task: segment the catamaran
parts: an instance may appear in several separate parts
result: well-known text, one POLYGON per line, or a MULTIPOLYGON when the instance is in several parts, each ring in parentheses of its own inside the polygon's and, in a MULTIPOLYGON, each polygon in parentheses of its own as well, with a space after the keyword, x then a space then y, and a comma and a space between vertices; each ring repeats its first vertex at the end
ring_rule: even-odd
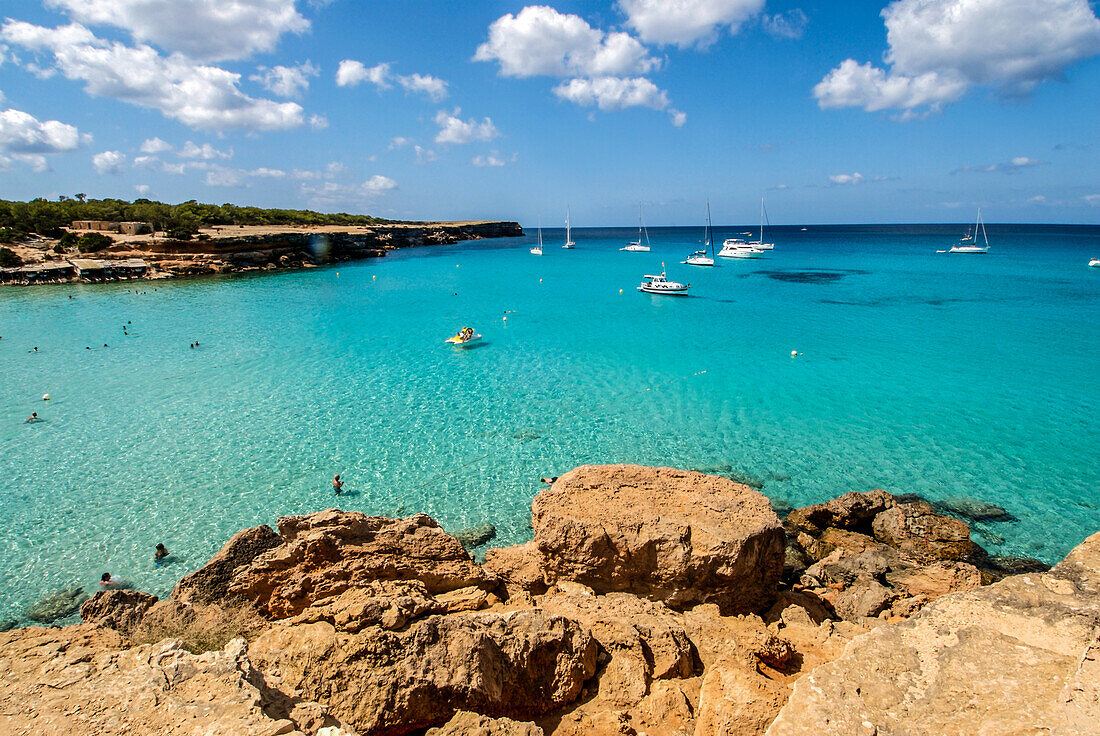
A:
POLYGON ((531 248, 530 253, 535 255, 542 256, 543 254, 543 243, 541 229, 541 221, 539 221, 538 228, 538 241, 536 246, 531 248))
POLYGON ((571 237, 571 228, 569 208, 567 206, 567 214, 565 223, 566 225, 566 237, 565 242, 562 247, 564 249, 574 249, 576 244, 571 237))
POLYGON ((704 248, 694 252, 681 262, 688 265, 705 266, 714 266, 715 262, 713 254, 712 239, 713 241, 709 200, 707 200, 706 207, 706 223, 704 233, 704 248))
POLYGON ((638 239, 629 243, 628 245, 620 249, 620 251, 635 252, 649 252, 651 249, 647 232, 642 217, 642 207, 639 203, 639 232, 638 239), (645 239, 645 245, 642 244, 643 235, 645 239))
POLYGON ((949 249, 948 253, 987 253, 989 249, 988 237, 981 216, 981 211, 979 207, 976 222, 972 234, 968 231, 967 235, 962 238, 959 243, 949 249), (984 240, 984 245, 978 245, 977 239, 980 230, 984 240))

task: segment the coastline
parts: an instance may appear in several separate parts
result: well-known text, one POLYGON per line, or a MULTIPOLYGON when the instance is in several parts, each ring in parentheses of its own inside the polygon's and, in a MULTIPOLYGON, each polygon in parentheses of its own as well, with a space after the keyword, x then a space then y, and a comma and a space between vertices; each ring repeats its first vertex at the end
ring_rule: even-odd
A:
POLYGON ((114 281, 136 279, 151 280, 195 276, 309 268, 325 264, 380 257, 398 249, 452 244, 472 240, 523 236, 519 223, 507 221, 461 221, 386 224, 363 226, 219 226, 200 229, 195 237, 185 240, 169 238, 160 233, 130 235, 111 233, 114 244, 94 253, 54 253, 59 240, 36 237, 13 247, 25 264, 19 268, 0 269, 0 285, 23 286, 47 284, 114 281))

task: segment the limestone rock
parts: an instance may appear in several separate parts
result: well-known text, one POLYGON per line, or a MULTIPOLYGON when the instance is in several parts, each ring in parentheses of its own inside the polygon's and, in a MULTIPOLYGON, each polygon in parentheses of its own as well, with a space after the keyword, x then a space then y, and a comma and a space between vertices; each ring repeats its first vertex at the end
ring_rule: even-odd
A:
POLYGON ((480 525, 459 530, 452 535, 467 549, 472 549, 480 546, 488 542, 496 536, 496 527, 490 523, 486 523, 480 525))
POLYGON ((530 722, 520 722, 507 718, 496 719, 467 711, 461 711, 455 714, 443 727, 428 729, 426 736, 544 736, 544 729, 530 722))
POLYGON ((495 717, 529 718, 577 700, 584 684, 595 672, 597 645, 590 635, 574 622, 536 609, 508 613, 463 613, 419 619, 402 631, 389 631, 374 626, 353 634, 338 632, 328 623, 273 626, 252 643, 249 654, 268 679, 287 692, 326 703, 334 714, 364 734, 402 734, 443 724, 458 710, 469 710, 495 717))
POLYGON ((535 541, 544 559, 544 572, 548 581, 574 580, 601 592, 624 591, 659 600, 677 609, 711 601, 732 612, 757 610, 772 600, 783 565, 785 544, 782 528, 765 495, 723 478, 667 468, 616 465, 610 466, 581 466, 564 475, 537 496, 532 506, 535 541))
POLYGON ((924 567, 897 570, 886 573, 886 578, 893 588, 902 590, 910 596, 924 595, 930 598, 935 598, 948 593, 973 589, 982 586, 982 574, 976 567, 967 563, 957 563, 940 561, 924 567))
POLYGON ((138 626, 146 613, 158 600, 157 596, 134 590, 115 589, 98 592, 81 606, 80 612, 83 623, 91 623, 128 633, 138 626))
MULTIPOLYGON (((297 724, 276 706, 277 696, 266 688, 248 660, 243 640, 235 640, 223 650, 196 656, 180 649, 177 642, 169 641, 126 649, 118 632, 88 624, 57 629, 26 628, 0 635, 0 733, 48 736, 98 736, 123 733, 186 736, 197 734, 241 734, 245 736, 268 736, 298 733, 297 724)), ((335 724, 335 720, 323 716, 320 725, 335 724)))
POLYGON ((840 529, 855 530, 868 527, 873 517, 896 504, 892 495, 884 491, 877 489, 866 493, 854 492, 847 493, 826 503, 795 509, 785 519, 786 528, 795 532, 804 531, 815 537, 820 535, 821 531, 829 527, 840 529))
POLYGON ((267 525, 238 531, 206 565, 181 579, 174 589, 171 598, 184 603, 217 603, 225 601, 229 594, 229 586, 235 579, 237 570, 250 564, 261 554, 277 546, 280 542, 278 534, 267 525))
POLYGON ((943 560, 966 560, 981 556, 981 548, 970 540, 968 525, 962 521, 936 514, 930 505, 923 503, 908 503, 897 505, 876 515, 872 523, 875 538, 919 559, 926 561, 943 560))
POLYGON ((943 734, 1014 734, 1055 733, 1065 736, 1095 735, 1100 711, 1100 533, 1075 548, 1067 558, 1048 573, 1013 576, 993 585, 939 597, 906 622, 880 627, 852 641, 841 658, 816 669, 797 683, 790 699, 768 731, 768 736, 860 734, 860 729, 883 736, 928 736, 943 734))
POLYGON ((542 557, 535 543, 530 541, 526 544, 487 550, 484 567, 501 580, 510 595, 522 591, 534 594, 542 594, 547 590, 542 571, 542 557))

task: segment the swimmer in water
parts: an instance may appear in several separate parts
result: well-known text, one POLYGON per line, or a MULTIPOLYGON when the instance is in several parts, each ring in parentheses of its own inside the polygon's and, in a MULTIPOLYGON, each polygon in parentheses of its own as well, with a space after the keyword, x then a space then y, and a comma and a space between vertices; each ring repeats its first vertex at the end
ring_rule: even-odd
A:
POLYGON ((164 559, 170 554, 163 543, 158 543, 155 548, 154 559, 155 565, 159 567, 164 559))
POLYGON ((340 478, 340 474, 335 474, 333 480, 332 485, 335 495, 340 496, 344 483, 340 478))
POLYGON ((36 412, 32 412, 32 413, 25 421, 25 423, 32 423, 40 421, 40 419, 36 412))
POLYGON ((117 578, 113 577, 110 573, 106 572, 101 576, 100 583, 100 587, 107 588, 119 585, 121 581, 117 578))

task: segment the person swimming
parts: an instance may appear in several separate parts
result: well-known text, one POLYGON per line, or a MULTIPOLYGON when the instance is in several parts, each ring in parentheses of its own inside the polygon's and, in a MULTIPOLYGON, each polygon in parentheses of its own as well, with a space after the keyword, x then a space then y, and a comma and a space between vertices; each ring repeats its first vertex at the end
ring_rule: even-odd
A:
POLYGON ((154 559, 154 564, 159 567, 162 563, 170 554, 163 543, 158 543, 155 548, 154 559))
POLYGON ((344 483, 341 479, 339 474, 335 474, 333 480, 332 485, 335 495, 340 496, 344 483))
POLYGON ((113 586, 117 586, 121 584, 121 580, 112 576, 109 572, 105 572, 101 577, 100 584, 103 588, 108 588, 113 586))
POLYGON ((40 419, 36 411, 32 413, 25 421, 25 423, 32 423, 40 421, 40 419))

